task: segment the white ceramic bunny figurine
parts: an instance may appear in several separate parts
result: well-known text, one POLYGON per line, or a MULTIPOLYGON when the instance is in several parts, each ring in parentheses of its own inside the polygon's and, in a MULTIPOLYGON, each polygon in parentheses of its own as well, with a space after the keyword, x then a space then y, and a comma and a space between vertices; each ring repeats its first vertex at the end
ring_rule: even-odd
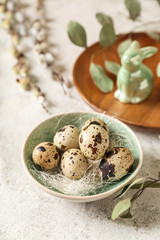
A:
POLYGON ((117 89, 114 94, 115 98, 116 98, 120 101, 126 103, 139 103, 148 97, 152 89, 153 77, 153 75, 151 71, 146 65, 142 64, 142 60, 145 58, 151 57, 153 55, 157 52, 157 48, 153 47, 146 47, 140 48, 140 45, 138 41, 133 41, 131 45, 124 53, 121 60, 122 66, 119 71, 117 77, 117 89))

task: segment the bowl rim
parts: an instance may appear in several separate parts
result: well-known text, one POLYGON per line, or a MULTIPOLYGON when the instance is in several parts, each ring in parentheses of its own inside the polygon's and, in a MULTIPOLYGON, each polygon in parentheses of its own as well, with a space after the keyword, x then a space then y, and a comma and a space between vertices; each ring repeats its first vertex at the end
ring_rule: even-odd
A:
POLYGON ((124 123, 117 119, 106 114, 99 113, 91 111, 91 112, 82 111, 80 112, 68 112, 54 115, 42 121, 34 127, 28 135, 23 145, 21 155, 22 160, 22 164, 24 168, 25 171, 32 181, 39 187, 46 192, 56 197, 62 198, 68 200, 84 202, 90 201, 94 201, 102 199, 107 197, 111 195, 119 190, 129 183, 136 176, 140 169, 142 165, 143 159, 143 153, 141 145, 136 135, 130 127, 129 127, 124 123), (139 161, 136 169, 135 170, 125 182, 118 186, 106 192, 93 195, 85 196, 77 196, 69 195, 61 193, 56 192, 53 190, 49 189, 38 182, 30 172, 26 164, 24 155, 26 144, 29 138, 35 129, 48 120, 52 119, 52 118, 68 114, 75 114, 82 113, 90 113, 88 114, 94 113, 100 115, 106 116, 116 122, 120 123, 123 127, 127 128, 127 129, 136 140, 139 148, 140 153, 139 157, 139 161))

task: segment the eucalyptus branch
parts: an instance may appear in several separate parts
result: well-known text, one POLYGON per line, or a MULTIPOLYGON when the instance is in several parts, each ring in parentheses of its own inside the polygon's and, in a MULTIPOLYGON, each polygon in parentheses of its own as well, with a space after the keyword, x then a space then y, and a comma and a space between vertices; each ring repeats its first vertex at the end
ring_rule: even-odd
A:
POLYGON ((115 198, 125 195, 130 188, 133 189, 137 189, 139 190, 132 195, 125 199, 118 202, 115 206, 112 213, 112 219, 114 220, 118 218, 118 217, 123 218, 130 218, 133 216, 130 214, 130 210, 132 206, 132 202, 136 200, 137 198, 141 196, 141 195, 145 190, 147 188, 160 188, 160 183, 159 185, 160 179, 160 178, 156 179, 150 177, 150 178, 140 178, 135 180, 128 185, 124 187, 120 194, 115 198), (143 181, 141 180, 143 179, 143 181))
MULTIPOLYGON (((120 33, 122 34, 117 35, 117 40, 119 40, 123 39, 126 35, 129 35, 129 38, 132 39, 132 34, 136 32, 137 32, 137 28, 142 28, 140 27, 148 26, 150 24, 154 24, 159 23, 160 25, 160 21, 156 20, 158 21, 154 21, 144 22, 143 23, 138 25, 139 26, 134 26, 131 31, 124 33, 120 33)), ((91 56, 91 60, 90 60, 91 62, 95 60, 93 59, 99 54, 105 52, 108 47, 102 47, 101 49, 97 51, 91 56)), ((159 33, 160 35, 160 30, 159 33)))
POLYGON ((160 178, 156 180, 157 179, 152 178, 148 178, 146 179, 151 180, 153 181, 149 183, 142 188, 137 191, 132 197, 131 195, 131 201, 133 201, 143 193, 145 189, 149 187, 155 183, 156 183, 160 181, 160 178))

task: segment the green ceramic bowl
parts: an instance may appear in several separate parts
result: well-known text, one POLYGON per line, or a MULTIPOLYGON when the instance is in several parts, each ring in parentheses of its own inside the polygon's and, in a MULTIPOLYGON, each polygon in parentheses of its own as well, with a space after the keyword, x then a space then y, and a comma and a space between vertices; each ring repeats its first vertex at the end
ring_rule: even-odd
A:
POLYGON ((88 202, 97 200, 105 198, 109 196, 119 190, 131 181, 137 174, 141 167, 143 159, 143 155, 141 146, 136 136, 130 128, 123 123, 116 119, 103 114, 96 113, 80 112, 70 113, 57 115, 50 118, 42 122, 31 131, 24 144, 22 154, 23 164, 26 171, 30 177, 40 188, 54 196, 62 198, 69 200, 80 202, 88 202), (111 141, 116 142, 117 146, 123 146, 128 148, 132 153, 134 157, 134 164, 129 174, 120 179, 118 182, 114 182, 100 189, 93 193, 92 192, 87 195, 81 196, 74 196, 65 194, 52 187, 52 188, 39 178, 38 174, 34 174, 33 168, 37 168, 40 172, 42 170, 35 166, 32 160, 32 151, 36 145, 42 142, 49 141, 53 142, 53 137, 57 130, 61 127, 67 125, 72 124, 76 126, 80 129, 85 121, 91 118, 100 118, 108 124, 110 131, 111 141), (118 133, 118 138, 116 137, 118 133))

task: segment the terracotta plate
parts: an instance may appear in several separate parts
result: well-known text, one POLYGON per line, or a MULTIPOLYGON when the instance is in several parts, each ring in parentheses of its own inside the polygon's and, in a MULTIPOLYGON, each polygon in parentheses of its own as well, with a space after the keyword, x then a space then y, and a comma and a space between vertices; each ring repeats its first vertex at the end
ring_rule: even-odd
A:
MULTIPOLYGON (((75 63, 73 70, 73 75, 74 83, 78 91, 83 99, 94 109, 99 112, 105 112, 110 115, 116 117, 124 122, 140 126, 151 128, 160 128, 160 78, 157 77, 156 72, 156 68, 159 61, 160 63, 160 51, 154 55, 154 56, 143 61, 148 67, 152 69, 154 76, 154 80, 153 89, 151 93, 147 99, 143 102, 139 104, 126 104, 122 103, 115 99, 113 95, 116 88, 116 77, 112 74, 106 71, 109 76, 115 81, 115 85, 114 90, 110 93, 102 93, 95 85, 90 75, 89 71, 89 67, 91 59, 97 64, 104 66, 104 59, 121 63, 117 53, 117 48, 120 42, 121 42, 129 37, 129 35, 126 35, 121 38, 112 46, 106 49, 102 48, 99 43, 96 43, 84 51, 78 58, 75 63)), ((160 42, 154 40, 144 33, 135 33, 131 36, 133 40, 139 40, 141 47, 148 46, 155 46, 160 50, 160 42)))

